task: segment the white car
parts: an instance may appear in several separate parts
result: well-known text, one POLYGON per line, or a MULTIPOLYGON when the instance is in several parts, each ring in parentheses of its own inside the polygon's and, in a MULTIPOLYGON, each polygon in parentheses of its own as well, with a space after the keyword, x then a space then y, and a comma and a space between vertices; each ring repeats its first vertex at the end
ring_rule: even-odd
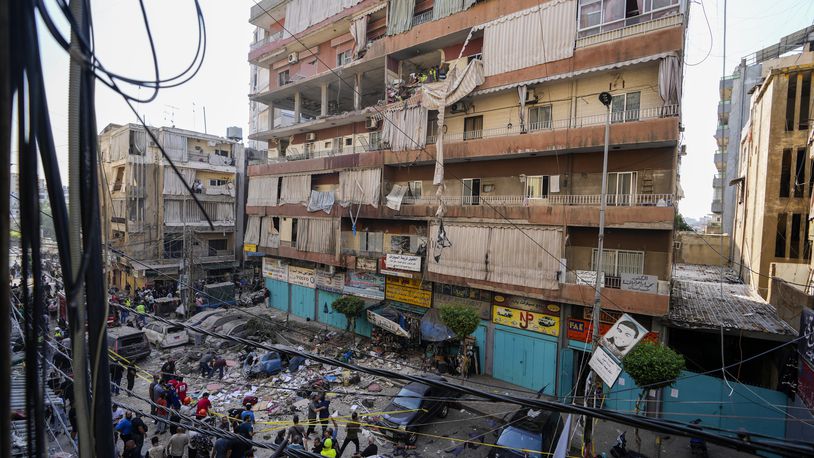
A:
POLYGON ((150 323, 144 326, 143 331, 150 343, 161 349, 184 345, 189 343, 189 337, 184 327, 160 322, 150 323))

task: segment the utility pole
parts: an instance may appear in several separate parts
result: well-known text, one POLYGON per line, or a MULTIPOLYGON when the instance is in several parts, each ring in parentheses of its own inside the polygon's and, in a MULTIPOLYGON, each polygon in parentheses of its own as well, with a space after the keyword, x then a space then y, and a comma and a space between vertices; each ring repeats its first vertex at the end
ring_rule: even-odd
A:
MULTIPOLYGON (((611 119, 611 108, 612 96, 607 92, 602 92, 599 96, 599 101, 606 107, 607 113, 604 136, 603 166, 602 171, 599 218, 598 240, 597 251, 595 289, 594 301, 592 313, 592 353, 597 351, 600 338, 601 298, 601 291, 604 275, 603 276, 605 215, 607 203, 608 155, 609 147, 609 134, 611 119)), ((594 388, 597 374, 591 369, 586 382, 585 400, 592 398, 595 405, 594 388)), ((593 419, 585 418, 583 437, 583 443, 587 446, 592 443, 592 433, 593 419)))

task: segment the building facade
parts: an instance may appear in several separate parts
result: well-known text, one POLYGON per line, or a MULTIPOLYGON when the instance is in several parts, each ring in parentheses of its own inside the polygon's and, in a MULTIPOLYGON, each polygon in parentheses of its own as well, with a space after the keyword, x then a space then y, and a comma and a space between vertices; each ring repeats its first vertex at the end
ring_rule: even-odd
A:
POLYGON ((483 319, 475 335, 479 371, 512 383, 563 397, 579 384, 590 346, 590 315, 597 270, 602 272, 603 327, 628 312, 659 337, 659 319, 668 312, 679 155, 681 80, 687 2, 677 0, 649 3, 641 11, 620 0, 416 1, 344 0, 327 9, 308 9, 308 1, 268 1, 252 9, 252 24, 265 30, 262 43, 251 45, 249 62, 269 72, 269 87, 251 94, 250 99, 272 110, 292 112, 292 124, 279 124, 270 117, 250 138, 268 144, 269 164, 249 166, 246 248, 263 254, 263 273, 271 296, 269 305, 299 316, 342 327, 345 319, 331 310, 332 300, 348 293, 372 300, 366 320, 357 320, 357 333, 376 335, 377 307, 390 307, 414 321, 447 304, 469 304, 483 319), (612 94, 606 240, 603 266, 597 265, 597 241, 606 109, 596 97, 605 90, 612 94))
POLYGON ((236 163, 242 162, 242 144, 227 138, 170 127, 150 128, 182 176, 182 180, 141 126, 133 124, 119 125, 110 124, 98 135, 102 161, 102 193, 105 198, 103 210, 103 224, 110 250, 109 284, 123 289, 150 286, 161 288, 178 286, 179 275, 189 273, 194 280, 222 278, 231 274, 235 265, 235 251, 240 249, 235 233, 236 219, 236 163), (212 223, 211 227, 182 182, 190 185, 212 223))
POLYGON ((810 130, 812 69, 814 71, 814 54, 806 49, 800 54, 769 60, 763 63, 763 82, 753 91, 750 118, 740 142, 739 176, 736 180, 737 185, 734 242, 735 246, 734 259, 738 264, 741 277, 764 297, 768 297, 769 277, 776 276, 800 283, 797 272, 802 269, 806 271, 811 255, 811 244, 807 236, 809 229, 809 201, 814 185, 814 170, 806 148, 810 130))

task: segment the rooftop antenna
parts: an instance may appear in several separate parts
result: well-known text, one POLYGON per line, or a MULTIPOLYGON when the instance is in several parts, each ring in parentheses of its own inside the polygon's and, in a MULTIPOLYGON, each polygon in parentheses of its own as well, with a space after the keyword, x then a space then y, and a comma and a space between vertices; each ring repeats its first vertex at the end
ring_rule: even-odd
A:
POLYGON ((167 120, 167 115, 169 115, 169 122, 170 124, 174 129, 175 125, 174 119, 176 110, 180 110, 180 108, 175 106, 170 105, 164 105, 171 110, 167 111, 167 110, 163 111, 165 123, 167 120))

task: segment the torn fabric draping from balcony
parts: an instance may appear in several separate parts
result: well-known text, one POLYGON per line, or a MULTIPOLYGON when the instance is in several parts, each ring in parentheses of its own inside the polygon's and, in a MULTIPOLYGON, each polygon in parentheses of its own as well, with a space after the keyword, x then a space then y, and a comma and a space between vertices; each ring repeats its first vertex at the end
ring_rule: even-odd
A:
POLYGON ((435 222, 430 225, 430 240, 431 246, 428 264, 428 271, 439 274, 479 280, 545 289, 556 289, 558 285, 558 275, 562 253, 562 229, 533 226, 518 227, 494 225, 470 225, 449 223, 443 224, 448 242, 443 248, 437 243, 439 227, 435 222))
POLYGON ((437 20, 470 8, 477 0, 435 0, 434 2, 432 19, 437 20))
POLYGON ((279 177, 271 176, 256 176, 249 178, 249 183, 247 199, 247 206, 276 206, 278 199, 278 185, 279 177))
MULTIPOLYGON (((170 166, 164 167, 163 195, 184 195, 188 194, 188 191, 181 179, 170 166)), ((195 176, 195 169, 177 168, 186 183, 191 186, 195 176)))
POLYGON ((408 31, 412 26, 416 0, 390 0, 388 6, 387 29, 387 35, 396 35, 408 31))
POLYGON ((303 31, 312 25, 317 24, 330 17, 340 13, 345 9, 352 7, 359 3, 362 0, 291 0, 286 7, 284 38, 303 31))
POLYGON ((311 190, 311 175, 296 175, 294 176, 286 176, 282 177, 282 182, 279 200, 280 204, 301 204, 306 205, 309 199, 311 190))
POLYGON ((337 191, 337 199, 342 206, 346 207, 351 204, 366 204, 378 208, 381 180, 381 169, 368 169, 341 171, 339 175, 339 187, 337 191))
POLYGON ((553 0, 531 8, 507 15, 493 21, 474 27, 473 31, 484 30, 483 55, 486 76, 498 74, 572 57, 574 52, 577 22, 577 0, 553 0))
POLYGON ((179 200, 165 200, 163 208, 164 216, 164 223, 178 223, 182 222, 181 215, 182 209, 182 205, 183 201, 179 200))
POLYGON ((556 289, 558 285, 557 275, 560 269, 562 233, 560 229, 539 227, 503 227, 492 227, 489 241, 488 256, 489 261, 488 268, 487 280, 491 282, 546 289, 556 289))
POLYGON ((187 161, 187 137, 164 131, 162 137, 162 146, 165 152, 172 160, 176 160, 184 162, 187 161))
POLYGON ((280 244, 280 234, 274 226, 272 217, 263 217, 260 225, 259 246, 271 248, 279 248, 280 244))
POLYGON ((297 228, 297 250, 301 251, 321 253, 334 254, 336 247, 336 239, 338 228, 338 220, 333 218, 299 218, 297 228))
POLYGON ((128 157, 130 145, 130 138, 129 131, 124 131, 112 136, 111 140, 109 160, 114 161, 128 157))
POLYGON ((430 248, 428 260, 428 271, 440 274, 480 280, 485 280, 487 275, 486 266, 486 258, 490 228, 486 226, 478 226, 451 224, 445 224, 444 229, 451 245, 442 247, 437 244, 439 225, 433 222, 430 227, 430 248))
POLYGON ((402 108, 384 111, 384 122, 382 128, 382 140, 390 145, 390 149, 394 151, 399 151, 421 149, 425 147, 427 127, 428 111, 426 107, 420 106, 403 106, 402 108))
POLYGON ((525 130, 526 122, 526 107, 527 89, 527 85, 517 86, 518 97, 519 101, 519 119, 521 131, 525 130))
POLYGON ((245 235, 244 236, 244 243, 251 244, 259 244, 260 240, 260 236, 261 216, 249 216, 248 218, 245 235))
POLYGON ((210 213, 209 216, 213 221, 235 221, 235 209, 233 203, 222 203, 220 202, 216 204, 214 215, 210 213))
POLYGON ((677 105, 681 99, 681 66, 678 56, 672 55, 661 59, 659 66, 659 93, 663 101, 663 106, 673 105, 677 105))
POLYGON ((408 186, 394 184, 390 193, 386 197, 386 205, 387 207, 396 211, 399 211, 404 196, 408 190, 408 186))
POLYGON ((329 215, 335 202, 334 191, 327 191, 323 192, 317 191, 311 191, 311 192, 307 207, 307 212, 316 212, 322 210, 329 215))
POLYGON ((352 55, 354 59, 358 58, 361 51, 367 47, 367 32, 368 14, 352 21, 350 27, 350 33, 353 38, 354 44, 352 50, 352 55))

